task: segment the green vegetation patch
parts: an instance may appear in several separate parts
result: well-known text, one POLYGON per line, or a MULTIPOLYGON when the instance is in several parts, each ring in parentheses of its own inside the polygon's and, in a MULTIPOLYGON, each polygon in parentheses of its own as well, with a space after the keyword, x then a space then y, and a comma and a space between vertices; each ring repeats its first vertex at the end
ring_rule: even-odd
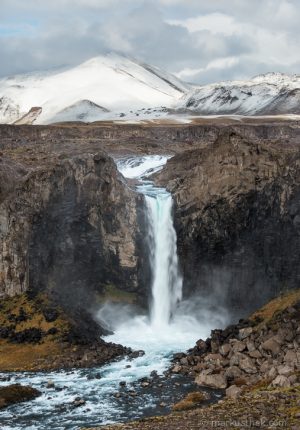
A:
POLYGON ((100 299, 103 302, 107 301, 118 302, 133 304, 136 302, 136 294, 134 293, 124 291, 120 289, 113 285, 108 285, 104 287, 104 291, 100 299))

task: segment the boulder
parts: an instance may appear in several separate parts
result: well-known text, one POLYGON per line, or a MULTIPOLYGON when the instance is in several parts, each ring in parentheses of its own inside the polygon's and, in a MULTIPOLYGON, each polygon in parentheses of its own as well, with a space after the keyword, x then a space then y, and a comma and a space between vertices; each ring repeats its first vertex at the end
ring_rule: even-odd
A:
POLYGON ((284 362, 287 363, 296 363, 297 359, 297 355, 295 351, 291 350, 288 350, 285 355, 284 358, 284 362))
POLYGON ((249 352, 249 356, 252 358, 253 358, 257 359, 262 357, 262 355, 258 350, 254 350, 254 351, 249 352))
POLYGON ((279 375, 283 375, 288 377, 294 373, 294 367, 286 365, 281 365, 277 367, 278 373, 279 375))
POLYGON ((198 350, 201 354, 206 352, 208 348, 207 343, 203 340, 201 339, 197 341, 196 344, 198 350))
POLYGON ((281 387, 286 388, 291 386, 291 382, 290 381, 286 376, 282 375, 279 375, 272 381, 271 386, 276 387, 281 387))
POLYGON ((231 348, 230 344, 226 343, 226 344, 221 345, 219 349, 220 354, 225 357, 228 355, 231 350, 231 348))
POLYGON ((204 357, 204 361, 207 362, 217 362, 219 364, 223 359, 222 355, 217 353, 215 354, 214 354, 210 353, 212 354, 208 354, 204 357))
POLYGON ((245 350, 246 348, 246 344, 244 342, 236 340, 232 341, 232 348, 234 352, 241 352, 245 350))
POLYGON ((281 349, 278 340, 274 337, 271 338, 262 343, 262 348, 266 351, 271 352, 273 356, 275 356, 279 354, 281 349))
POLYGON ((252 341, 248 341, 246 345, 247 346, 247 350, 250 352, 252 352, 256 350, 256 347, 254 342, 252 341))
POLYGON ((49 389, 55 388, 55 385, 53 381, 52 380, 48 380, 47 383, 46 388, 49 389))
POLYGON ((236 386, 237 385, 233 385, 226 389, 226 397, 232 398, 233 399, 237 399, 240 395, 242 393, 242 389, 241 388, 236 386))
POLYGON ((128 355, 129 359, 135 359, 143 356, 144 354, 145 356, 145 351, 141 350, 136 350, 138 351, 134 351, 128 355))
POLYGON ((289 382, 290 380, 291 385, 293 385, 297 383, 298 381, 297 375, 295 374, 291 375, 288 377, 289 382))
POLYGON ((227 379, 234 380, 234 379, 239 378, 243 376, 243 373, 239 367, 235 366, 229 366, 225 371, 225 376, 227 379))
POLYGON ((264 373, 263 374, 268 372, 272 366, 273 363, 271 359, 268 359, 266 360, 261 364, 260 369, 260 373, 264 373))
POLYGON ((238 352, 236 353, 234 353, 230 359, 230 366, 239 366, 240 361, 243 359, 247 358, 248 356, 242 353, 238 352))
POLYGON ((14 404, 22 402, 31 400, 41 395, 41 392, 31 387, 27 386, 22 386, 18 384, 14 384, 8 386, 0 387, 0 409, 14 404))
POLYGON ((202 373, 196 377, 195 381, 197 385, 211 387, 209 388, 221 389, 225 389, 227 386, 227 382, 226 378, 224 374, 210 374, 208 375, 204 373, 202 373))
POLYGON ((220 345, 220 343, 216 340, 211 340, 211 349, 212 353, 218 353, 220 345))
POLYGON ((278 374, 277 368, 275 367, 271 367, 271 369, 266 373, 267 377, 271 380, 274 380, 278 374))
POLYGON ((245 372, 251 374, 253 374, 257 373, 257 369, 251 358, 246 356, 246 357, 241 359, 239 363, 239 367, 245 372))
POLYGON ((80 407, 84 406, 86 403, 87 402, 83 399, 78 397, 73 401, 73 406, 77 408, 80 407))
POLYGON ((242 340, 248 338, 253 332, 253 328, 251 327, 245 327, 247 328, 243 328, 239 330, 239 334, 238 336, 240 340, 242 340))
POLYGON ((172 368, 171 372, 176 374, 180 373, 181 369, 182 371, 182 366, 181 366, 177 364, 172 368))

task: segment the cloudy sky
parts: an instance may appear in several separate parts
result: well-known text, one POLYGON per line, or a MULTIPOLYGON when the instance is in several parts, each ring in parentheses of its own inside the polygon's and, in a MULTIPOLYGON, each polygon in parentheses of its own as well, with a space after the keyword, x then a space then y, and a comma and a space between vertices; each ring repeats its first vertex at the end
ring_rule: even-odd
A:
POLYGON ((0 76, 76 64, 93 57, 113 51, 127 55, 160 67, 190 82, 204 83, 237 78, 247 78, 263 72, 278 71, 293 73, 300 73, 300 0, 82 0, 0 0, 0 76))

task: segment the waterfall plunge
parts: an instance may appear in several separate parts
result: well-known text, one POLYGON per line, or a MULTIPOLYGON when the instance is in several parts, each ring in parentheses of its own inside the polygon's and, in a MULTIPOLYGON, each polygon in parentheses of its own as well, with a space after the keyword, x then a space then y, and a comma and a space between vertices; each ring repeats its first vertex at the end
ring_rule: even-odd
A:
MULTIPOLYGON (((158 187, 148 179, 150 175, 163 168, 170 156, 151 155, 130 157, 117 160, 118 170, 127 178, 134 178, 138 180, 136 191, 144 195, 147 233, 146 237, 152 276, 151 290, 152 296, 149 315, 133 313, 133 309, 126 305, 120 306, 109 303, 103 305, 97 315, 100 322, 105 322, 107 326, 113 330, 114 334, 105 340, 129 346, 134 349, 143 349, 147 353, 144 359, 156 369, 166 366, 170 352, 182 351, 192 346, 201 337, 206 339, 212 327, 223 325, 219 323, 223 316, 219 313, 211 313, 207 308, 207 301, 201 299, 196 302, 195 298, 191 301, 182 300, 182 279, 179 273, 178 264, 176 232, 173 223, 172 196, 166 189, 158 187)), ((151 287, 145 284, 145 288, 151 287)))
POLYGON ((156 189, 155 194, 149 195, 145 194, 145 199, 147 210, 147 215, 149 226, 149 242, 152 273, 152 299, 150 321, 153 326, 160 327, 168 325, 174 312, 176 305, 182 298, 182 279, 178 270, 177 243, 177 239, 172 218, 172 208, 173 204, 171 195, 163 189, 156 189))
POLYGON ((178 267, 177 244, 177 238, 173 223, 172 213, 173 203, 171 194, 164 188, 156 187, 152 182, 147 180, 148 176, 161 169, 170 157, 168 156, 144 156, 146 157, 129 158, 118 161, 118 168, 125 177, 139 179, 141 184, 137 187, 137 191, 145 196, 145 208, 147 213, 148 229, 148 238, 149 254, 152 273, 152 287, 151 285, 152 298, 150 318, 150 323, 154 328, 165 327, 170 323, 175 311, 176 305, 182 300, 182 279, 179 273, 178 267))

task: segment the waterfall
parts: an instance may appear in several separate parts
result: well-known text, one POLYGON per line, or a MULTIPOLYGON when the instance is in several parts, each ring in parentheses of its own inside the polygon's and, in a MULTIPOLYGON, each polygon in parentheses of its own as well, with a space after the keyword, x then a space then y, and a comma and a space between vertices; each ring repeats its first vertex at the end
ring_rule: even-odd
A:
POLYGON ((152 298, 150 319, 153 326, 160 327, 168 325, 175 310, 176 304, 182 299, 182 279, 179 273, 178 267, 177 244, 176 232, 174 228, 172 216, 172 208, 173 204, 171 195, 165 190, 158 188, 152 188, 150 194, 145 194, 145 201, 146 205, 149 230, 150 261, 152 270, 152 298))
POLYGON ((145 157, 128 158, 117 163, 119 169, 124 176, 128 178, 138 178, 141 184, 137 186, 137 191, 145 196, 145 208, 147 213, 148 229, 148 237, 149 255, 152 274, 152 284, 151 288, 152 296, 150 319, 151 326, 158 328, 166 327, 171 321, 178 303, 182 298, 182 279, 179 273, 178 265, 177 246, 177 237, 173 222, 172 213, 173 203, 171 194, 164 188, 156 187, 153 182, 146 180, 148 176, 161 169, 170 157, 168 156, 143 156, 145 157))

